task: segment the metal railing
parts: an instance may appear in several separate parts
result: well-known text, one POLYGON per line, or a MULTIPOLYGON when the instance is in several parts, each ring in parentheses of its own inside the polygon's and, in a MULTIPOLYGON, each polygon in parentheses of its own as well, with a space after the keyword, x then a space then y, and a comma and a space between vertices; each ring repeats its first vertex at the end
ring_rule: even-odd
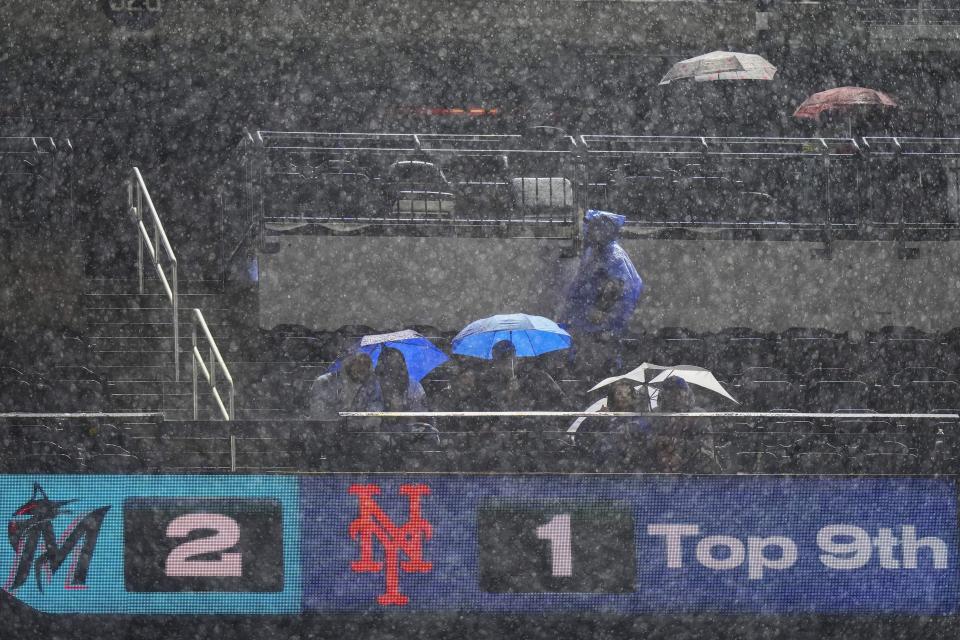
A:
POLYGON ((224 420, 229 421, 235 417, 235 387, 233 379, 226 364, 221 355, 214 339, 211 334, 200 309, 194 308, 191 315, 192 323, 192 364, 191 368, 192 380, 193 418, 197 420, 199 415, 198 372, 202 373, 210 387, 212 395, 224 420), (218 388, 217 373, 218 367, 228 385, 228 396, 226 406, 218 388), (198 326, 201 330, 207 342, 208 349, 206 360, 198 347, 198 326))
POLYGON ((144 294, 144 246, 150 256, 157 274, 172 308, 173 341, 175 376, 176 381, 180 380, 179 318, 178 297, 178 262, 139 169, 135 166, 132 171, 133 175, 127 182, 129 210, 136 221, 138 229, 138 246, 137 261, 139 293, 144 294), (143 206, 145 200, 149 210, 149 221, 153 228, 151 234, 144 222, 143 206), (170 272, 169 278, 165 270, 161 251, 161 244, 170 272))
POLYGON ((252 158, 257 177, 251 181, 262 219, 275 231, 295 230, 314 224, 342 223, 402 227, 429 225, 441 227, 500 227, 504 225, 571 226, 577 217, 574 212, 577 140, 570 135, 500 135, 258 131, 248 138, 256 151, 252 158))
POLYGON ((582 210, 592 207, 626 215, 629 232, 646 236, 681 232, 705 237, 764 238, 916 240, 960 237, 960 138, 890 137, 767 137, 620 135, 551 136, 346 133, 258 131, 249 141, 255 152, 245 159, 255 168, 247 178, 250 203, 256 205, 260 242, 268 233, 355 233, 361 225, 365 234, 460 234, 575 238, 582 210), (908 194, 916 201, 909 207, 902 202, 908 194))

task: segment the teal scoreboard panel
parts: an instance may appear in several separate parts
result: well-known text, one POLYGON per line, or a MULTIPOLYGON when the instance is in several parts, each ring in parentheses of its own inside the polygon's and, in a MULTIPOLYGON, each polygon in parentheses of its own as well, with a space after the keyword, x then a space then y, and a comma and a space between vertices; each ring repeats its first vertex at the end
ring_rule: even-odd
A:
POLYGON ((0 512, 7 517, 7 540, 0 545, 0 578, 7 593, 34 609, 53 614, 293 615, 383 612, 567 613, 606 612, 617 614, 875 614, 952 615, 960 608, 956 484, 951 478, 900 477, 572 475, 334 474, 314 476, 0 476, 0 512))

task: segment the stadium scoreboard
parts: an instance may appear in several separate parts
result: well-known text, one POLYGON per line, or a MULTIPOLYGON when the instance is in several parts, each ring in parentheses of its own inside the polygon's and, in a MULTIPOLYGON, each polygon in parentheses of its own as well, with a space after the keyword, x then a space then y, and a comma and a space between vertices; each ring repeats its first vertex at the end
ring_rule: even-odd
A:
POLYGON ((727 613, 748 614, 957 614, 959 605, 956 484, 949 478, 891 477, 582 475, 332 474, 316 476, 1 476, 0 508, 8 515, 8 543, 0 546, 0 566, 6 591, 36 610, 57 614, 305 614, 387 612, 565 613, 593 611, 634 615, 727 613))

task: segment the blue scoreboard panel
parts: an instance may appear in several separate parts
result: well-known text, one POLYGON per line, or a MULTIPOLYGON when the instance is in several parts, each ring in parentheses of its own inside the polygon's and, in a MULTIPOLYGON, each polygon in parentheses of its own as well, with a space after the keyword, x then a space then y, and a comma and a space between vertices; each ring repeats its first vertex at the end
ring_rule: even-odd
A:
POLYGON ((958 613, 957 490, 953 479, 892 477, 579 475, 335 474, 306 476, 0 476, 0 513, 7 514, 8 541, 0 546, 0 577, 8 594, 39 611, 58 614, 302 614, 404 612, 691 614, 890 614, 949 615, 958 613))

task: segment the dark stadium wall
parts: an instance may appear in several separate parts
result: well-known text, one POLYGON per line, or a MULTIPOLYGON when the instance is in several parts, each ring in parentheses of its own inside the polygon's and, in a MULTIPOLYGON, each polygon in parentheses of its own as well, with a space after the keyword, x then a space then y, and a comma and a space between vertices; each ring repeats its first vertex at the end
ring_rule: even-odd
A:
MULTIPOLYGON (((836 242, 830 259, 816 250, 822 245, 806 242, 623 240, 647 287, 631 326, 635 332, 673 326, 708 332, 739 325, 761 331, 782 331, 791 327, 819 327, 842 333, 875 330, 886 325, 906 325, 929 331, 945 331, 958 325, 956 310, 960 304, 960 256, 957 242, 924 242, 911 260, 900 258, 896 242, 836 242)), ((359 325, 387 331, 413 325, 431 326, 442 331, 456 331, 475 318, 516 311, 555 316, 577 260, 560 257, 566 243, 554 240, 451 238, 399 238, 283 236, 276 252, 259 255, 260 326, 269 329, 281 324, 297 324, 321 331, 359 325)))

